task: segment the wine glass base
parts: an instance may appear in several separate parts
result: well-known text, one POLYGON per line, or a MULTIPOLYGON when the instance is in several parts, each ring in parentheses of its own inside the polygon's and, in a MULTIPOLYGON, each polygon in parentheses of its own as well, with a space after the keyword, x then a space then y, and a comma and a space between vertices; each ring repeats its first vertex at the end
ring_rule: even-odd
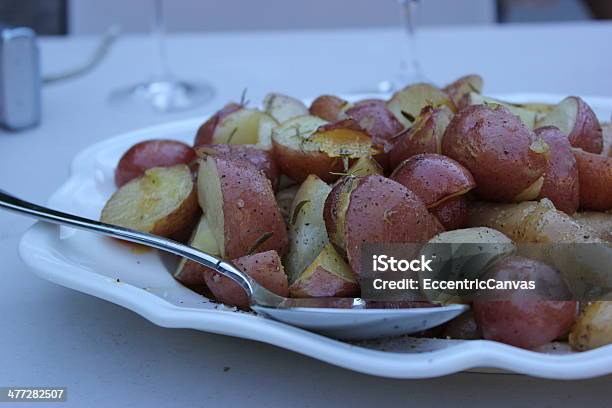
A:
POLYGON ((214 98, 215 92, 213 87, 206 83, 200 82, 192 82, 170 79, 162 79, 141 83, 118 90, 112 93, 110 97, 111 104, 118 105, 132 104, 147 105, 159 112, 173 112, 185 110, 210 102, 214 98))

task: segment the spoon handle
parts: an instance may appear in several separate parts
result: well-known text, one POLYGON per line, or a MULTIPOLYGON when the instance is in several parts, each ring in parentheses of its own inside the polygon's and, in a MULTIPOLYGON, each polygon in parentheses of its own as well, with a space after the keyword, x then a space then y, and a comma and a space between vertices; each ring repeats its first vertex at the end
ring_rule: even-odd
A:
POLYGON ((0 208, 25 215, 42 221, 71 227, 112 237, 169 252, 188 259, 210 268, 231 279, 243 288, 251 299, 255 291, 262 288, 247 275, 228 262, 194 248, 166 238, 126 228, 104 223, 54 210, 25 201, 0 190, 0 208))

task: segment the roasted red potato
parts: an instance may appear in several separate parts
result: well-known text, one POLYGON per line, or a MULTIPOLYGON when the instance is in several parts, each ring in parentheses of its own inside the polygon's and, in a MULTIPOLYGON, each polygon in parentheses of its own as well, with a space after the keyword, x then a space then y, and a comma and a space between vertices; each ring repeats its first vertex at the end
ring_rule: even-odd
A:
POLYGON ((536 123, 538 127, 549 126, 555 126, 568 136, 570 143, 573 147, 580 148, 587 152, 598 154, 602 153, 603 145, 603 136, 601 126, 594 112, 585 101, 578 97, 570 96, 561 102, 549 113, 536 123))
POLYGON ((597 233, 601 239, 612 243, 612 212, 578 212, 573 215, 574 219, 586 227, 591 229, 597 233))
POLYGON ((454 104, 460 109, 464 108, 466 106, 462 106, 462 100, 464 100, 465 96, 473 92, 481 94, 484 86, 484 82, 481 76, 473 74, 471 75, 464 76, 456 80, 442 89, 449 97, 454 104))
POLYGON ((287 252, 288 240, 285 225, 277 205, 270 181, 251 165, 241 161, 236 161, 214 156, 208 156, 200 163, 198 177, 198 193, 200 204, 205 213, 223 258, 234 259, 254 253, 274 250, 283 255, 287 252))
POLYGON ((258 170, 264 173, 270 181, 275 191, 278 187, 280 176, 280 171, 272 152, 260 149, 251 145, 231 145, 225 144, 223 145, 203 145, 196 148, 196 153, 199 157, 210 156, 215 156, 222 157, 233 160, 240 160, 252 164, 258 170))
POLYGON ((282 123, 293 118, 310 114, 307 107, 298 99, 278 93, 270 93, 265 97, 263 102, 264 108, 264 112, 273 117, 278 123, 282 123))
POLYGON ((197 132, 194 144, 194 147, 209 144, 240 144, 255 145, 260 148, 266 150, 271 150, 271 137, 272 129, 278 125, 278 122, 271 116, 256 109, 250 109, 238 104, 228 104, 222 110, 218 112, 202 125, 197 132))
MULTIPOLYGON (((275 251, 267 251, 238 258, 232 261, 236 267, 247 274, 263 287, 280 296, 288 297, 289 295, 287 278, 284 272, 280 258, 275 251)), ((236 283, 230 279, 219 274, 208 268, 205 272, 205 280, 206 284, 215 297, 219 302, 245 310, 249 309, 250 305, 249 300, 244 290, 236 283)))
POLYGON ((330 240, 341 252, 346 252, 349 264, 358 278, 361 271, 361 248, 364 243, 402 243, 425 242, 443 230, 439 222, 430 214, 422 201, 418 196, 395 181, 376 175, 362 177, 347 177, 333 188, 326 201, 324 211, 325 222, 330 240))
POLYGON ((355 120, 359 125, 363 129, 372 137, 373 145, 382 153, 376 156, 376 158, 383 168, 389 169, 389 159, 388 154, 393 147, 395 141, 394 139, 405 127, 397 120, 392 112, 385 106, 385 102, 381 100, 367 100, 359 102, 345 111, 346 116, 355 120))
POLYGON ((179 164, 184 164, 188 165, 195 161, 196 157, 194 150, 186 144, 178 141, 170 140, 148 140, 136 144, 123 154, 117 165, 115 172, 115 184, 119 187, 134 179, 143 175, 146 170, 156 167, 167 167, 179 164))
POLYGON ((493 108, 483 105, 474 105, 463 110, 453 117, 445 133, 442 143, 442 153, 459 162, 471 172, 477 184, 475 193, 485 199, 504 202, 517 202, 535 199, 539 194, 544 180, 543 176, 547 165, 549 146, 525 126, 520 119, 501 106, 493 108))
POLYGON ((407 131, 398 136, 395 144, 389 154, 390 167, 394 169, 403 161, 415 155, 425 153, 441 153, 441 146, 443 137, 453 115, 451 111, 445 106, 434 108, 428 106, 423 109, 411 128, 407 131))
POLYGON ((339 119, 340 113, 345 109, 351 105, 345 100, 336 96, 328 95, 322 95, 315 99, 312 103, 309 109, 309 114, 329 122, 333 122, 339 119))
POLYGON ((321 119, 313 116, 304 116, 287 121, 275 129, 272 136, 275 157, 283 174, 298 182, 302 182, 309 174, 314 174, 326 182, 332 182, 338 179, 342 173, 346 173, 353 161, 359 158, 373 156, 377 151, 372 145, 372 138, 353 120, 343 120, 329 125, 321 119))
POLYGON ((580 351, 584 351, 607 345, 612 343, 612 302, 608 301, 600 301, 587 304, 580 314, 569 336, 569 342, 573 349, 580 351))
POLYGON ((447 94, 439 89, 429 84, 419 83, 407 87, 397 92, 393 96, 387 103, 387 107, 405 127, 411 127, 417 117, 425 106, 430 106, 436 108, 443 106, 449 108, 452 112, 456 112, 456 107, 447 94))
POLYGON ((430 211, 439 210, 442 216, 443 220, 438 219, 447 230, 462 228, 467 223, 468 213, 467 202, 458 199, 476 187, 474 179, 469 171, 459 163, 448 157, 436 154, 420 154, 410 158, 397 167, 389 178, 405 186, 419 197, 430 211))
POLYGON ((601 155, 586 152, 580 149, 574 149, 574 155, 576 159, 579 177, 580 203, 580 207, 585 210, 604 211, 612 209, 612 158, 601 155))
POLYGON ((570 215, 577 211, 579 204, 579 181, 578 168, 567 136, 558 129, 554 127, 544 127, 535 130, 536 136, 541 137, 549 146, 549 153, 548 164, 544 176, 544 181, 538 199, 547 198, 553 202, 556 208, 570 215))
MULTIPOLYGON (((206 217, 202 216, 188 243, 189 245, 206 253, 220 258, 221 254, 219 248, 206 217)), ((182 258, 177 267, 173 275, 180 282, 187 285, 201 285, 205 284, 205 272, 208 268, 198 263, 182 258)))
POLYGON ((485 339, 498 341, 522 348, 533 349, 556 339, 567 335, 575 320, 577 308, 577 301, 567 300, 571 295, 567 286, 558 271, 540 262, 516 256, 512 256, 500 261, 489 270, 482 279, 494 279, 498 281, 535 281, 535 289, 521 289, 495 290, 495 294, 477 295, 473 302, 473 308, 476 321, 485 339), (546 297, 538 292, 538 289, 555 291, 546 297))
POLYGON ((186 165, 181 164, 170 167, 158 167, 146 170, 144 175, 129 182, 116 191, 103 208, 101 215, 101 222, 116 225, 166 237, 170 237, 196 223, 200 212, 197 201, 196 189, 190 168, 186 165))
POLYGON ((327 244, 323 249, 310 266, 303 271, 295 282, 289 288, 292 297, 308 298, 315 297, 355 297, 359 295, 360 291, 359 285, 353 276, 350 266, 346 262, 337 252, 331 244, 327 244))

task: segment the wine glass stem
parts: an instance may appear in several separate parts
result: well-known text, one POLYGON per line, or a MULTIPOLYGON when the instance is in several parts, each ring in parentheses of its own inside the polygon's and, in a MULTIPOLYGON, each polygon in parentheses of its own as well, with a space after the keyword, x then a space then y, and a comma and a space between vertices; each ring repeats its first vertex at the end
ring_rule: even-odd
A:
POLYGON ((403 26, 407 36, 405 51, 401 63, 402 76, 409 78, 413 78, 415 77, 420 80, 424 79, 419 60, 417 34, 418 14, 419 0, 399 0, 402 11, 403 26))
POLYGON ((171 79, 171 74, 167 62, 166 46, 165 42, 166 26, 163 0, 153 0, 154 12, 152 28, 151 32, 154 45, 157 62, 156 63, 156 80, 167 80, 171 79))

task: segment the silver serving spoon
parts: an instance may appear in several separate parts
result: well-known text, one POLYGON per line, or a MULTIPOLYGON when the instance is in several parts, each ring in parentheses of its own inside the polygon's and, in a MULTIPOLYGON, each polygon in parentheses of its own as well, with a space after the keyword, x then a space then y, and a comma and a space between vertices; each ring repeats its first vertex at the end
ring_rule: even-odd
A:
POLYGON ((390 304, 349 298, 330 298, 294 299, 281 297, 265 289, 229 262, 222 260, 191 247, 162 237, 96 221, 46 208, 17 198, 0 189, 0 208, 23 214, 45 222, 54 223, 101 234, 151 247, 183 257, 213 269, 220 274, 233 280, 244 289, 250 298, 251 308, 260 314, 282 322, 336 338, 349 339, 368 339, 419 332, 437 326, 450 320, 467 310, 468 306, 459 304, 434 307, 405 307, 401 304, 394 304, 389 308, 384 308, 390 304))

